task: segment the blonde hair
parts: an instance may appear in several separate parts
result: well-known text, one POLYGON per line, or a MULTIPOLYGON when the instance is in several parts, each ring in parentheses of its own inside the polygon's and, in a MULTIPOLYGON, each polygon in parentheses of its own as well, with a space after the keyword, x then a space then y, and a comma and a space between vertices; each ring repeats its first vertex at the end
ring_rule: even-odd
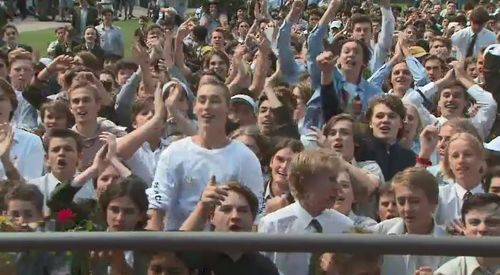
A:
POLYGON ((330 171, 336 175, 342 168, 341 158, 338 153, 330 149, 322 148, 316 148, 314 149, 307 149, 295 155, 292 160, 290 165, 289 184, 290 190, 293 196, 298 199, 304 198, 307 188, 308 183, 313 176, 321 172, 330 171))
POLYGON ((393 177, 391 185, 394 190, 396 186, 402 186, 407 187, 411 189, 418 188, 422 190, 429 201, 433 203, 437 204, 439 200, 439 189, 438 184, 435 177, 424 168, 420 167, 411 167, 399 172, 393 177))
POLYGON ((70 87, 67 92, 70 100, 71 98, 71 93, 79 89, 84 89, 91 92, 96 102, 100 100, 99 93, 97 87, 90 82, 86 81, 79 81, 70 86, 72 87, 70 87))
MULTIPOLYGON (((486 154, 484 148, 483 143, 478 140, 479 139, 470 133, 462 132, 463 133, 458 133, 452 136, 445 151, 445 156, 441 164, 441 169, 446 177, 452 179, 456 179, 451 168, 449 158, 449 150, 451 143, 455 141, 460 139, 468 142, 472 147, 473 151, 478 153, 481 159, 485 162, 486 154)), ((486 168, 482 167, 483 171, 486 168)))

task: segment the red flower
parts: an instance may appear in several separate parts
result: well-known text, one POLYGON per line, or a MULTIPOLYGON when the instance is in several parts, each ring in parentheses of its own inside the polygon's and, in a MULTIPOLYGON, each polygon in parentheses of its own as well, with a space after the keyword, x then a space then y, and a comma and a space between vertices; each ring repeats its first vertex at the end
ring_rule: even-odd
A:
POLYGON ((63 209, 57 212, 56 217, 56 219, 57 223, 62 224, 64 224, 70 221, 72 221, 75 216, 74 212, 71 209, 67 208, 65 209, 63 209))

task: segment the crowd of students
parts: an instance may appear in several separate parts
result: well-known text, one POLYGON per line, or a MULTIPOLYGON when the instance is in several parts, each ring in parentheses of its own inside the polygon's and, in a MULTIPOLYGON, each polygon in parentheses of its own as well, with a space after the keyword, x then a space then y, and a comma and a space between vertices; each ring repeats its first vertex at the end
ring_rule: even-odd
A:
MULTIPOLYGON (((41 59, 35 61, 31 46, 18 43, 20 32, 10 23, 2 28, 3 45, 0 51, 0 196, 4 219, 17 231, 179 231, 256 232, 271 234, 337 234, 341 233, 483 237, 500 235, 500 126, 497 110, 500 86, 500 13, 493 2, 422 1, 404 10, 384 0, 377 4, 367 0, 360 5, 342 0, 320 1, 287 1, 257 0, 238 9, 235 15, 225 14, 218 0, 211 0, 192 17, 172 7, 162 9, 155 24, 141 17, 132 47, 132 60, 125 60, 122 30, 112 25, 113 9, 101 10, 102 25, 97 18, 89 20, 92 7, 86 0, 80 0, 82 12, 71 26, 55 29, 56 38, 41 59)), ((223 248, 215 253, 161 251, 93 251, 87 253, 17 253, 16 274, 338 274, 500 274, 500 258, 397 255, 318 253, 244 253, 223 248)))

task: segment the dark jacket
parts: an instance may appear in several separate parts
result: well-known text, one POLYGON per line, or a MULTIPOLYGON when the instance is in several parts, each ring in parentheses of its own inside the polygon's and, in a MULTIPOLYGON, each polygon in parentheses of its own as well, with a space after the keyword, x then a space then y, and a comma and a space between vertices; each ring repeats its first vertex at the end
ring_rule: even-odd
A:
MULTIPOLYGON (((71 24, 73 28, 73 32, 78 41, 81 37, 83 30, 81 27, 80 21, 81 17, 81 7, 75 7, 72 12, 72 22, 71 24)), ((85 26, 95 26, 99 25, 99 18, 98 11, 95 7, 91 6, 88 7, 88 8, 86 21, 84 25, 85 26)))
POLYGON ((91 53, 96 56, 99 61, 103 62, 104 58, 104 51, 99 45, 95 45, 94 48, 89 51, 86 47, 85 43, 84 43, 75 47, 73 51, 75 54, 82 51, 87 51, 91 53))

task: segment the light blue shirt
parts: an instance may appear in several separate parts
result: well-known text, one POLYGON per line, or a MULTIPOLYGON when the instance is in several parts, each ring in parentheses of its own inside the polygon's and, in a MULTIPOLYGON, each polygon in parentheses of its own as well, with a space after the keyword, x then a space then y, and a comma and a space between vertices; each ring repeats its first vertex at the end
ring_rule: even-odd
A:
POLYGON ((99 24, 96 28, 99 33, 100 39, 100 46, 104 51, 106 55, 116 55, 122 57, 124 56, 124 42, 123 33, 118 26, 111 26, 109 29, 105 28, 103 24, 99 24))
MULTIPOLYGON (((467 51, 469 46, 472 41, 472 38, 474 34, 470 26, 453 34, 451 38, 453 46, 457 47, 457 55, 456 57, 458 60, 462 60, 466 58, 467 51)), ((492 44, 496 44, 497 42, 495 33, 485 28, 484 28, 478 33, 476 41, 474 45, 472 57, 476 57, 480 54, 480 50, 492 44)))
POLYGON ((302 74, 306 73, 307 68, 305 64, 296 59, 292 51, 291 44, 291 35, 292 23, 285 19, 283 23, 278 32, 277 42, 278 58, 284 81, 290 85, 296 84, 299 80, 302 74))

